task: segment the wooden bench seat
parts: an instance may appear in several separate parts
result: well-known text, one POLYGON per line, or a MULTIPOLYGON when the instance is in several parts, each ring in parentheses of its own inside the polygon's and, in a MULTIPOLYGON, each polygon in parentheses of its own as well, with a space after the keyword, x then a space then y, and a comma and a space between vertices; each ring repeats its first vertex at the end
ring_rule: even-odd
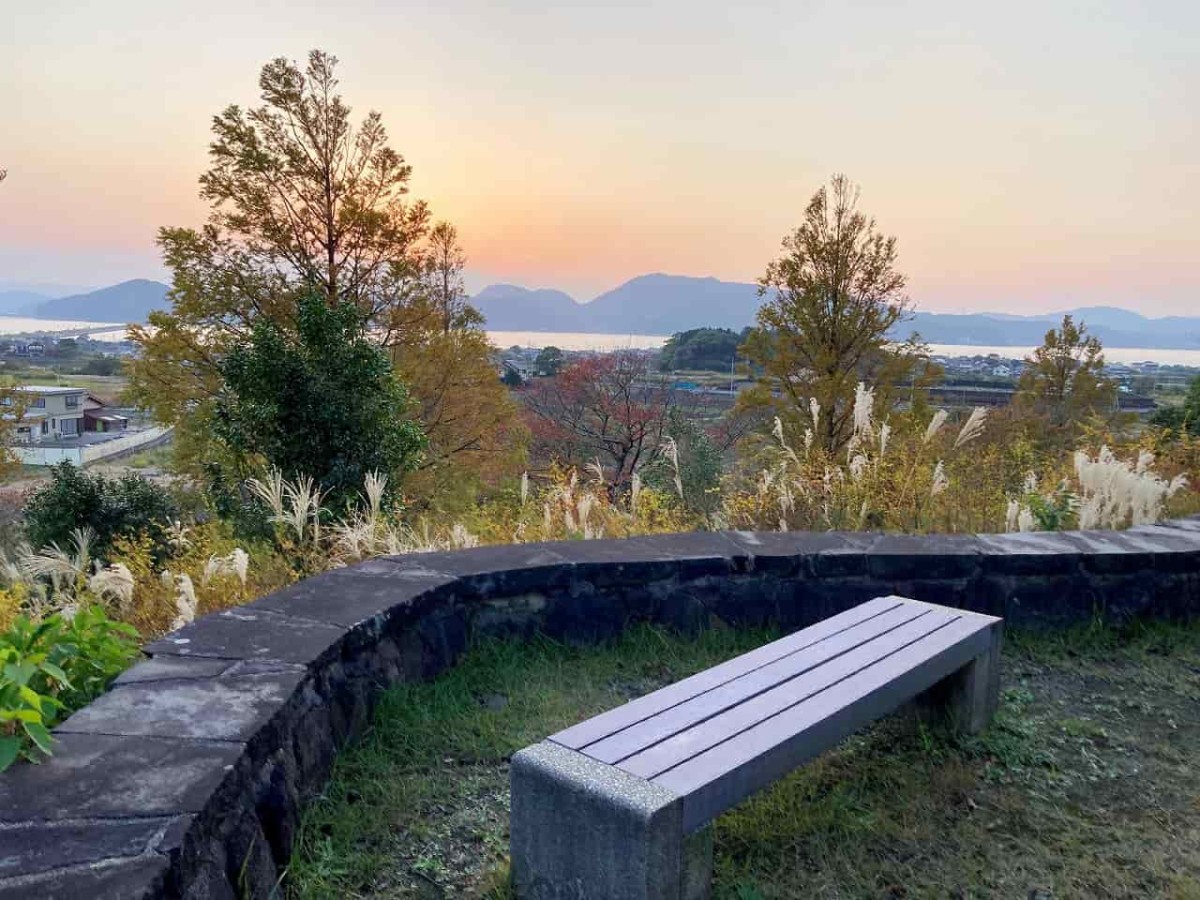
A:
POLYGON ((569 728, 514 756, 512 771, 512 841, 514 882, 519 896, 535 898, 693 898, 707 896, 711 867, 711 844, 705 827, 713 818, 867 724, 920 696, 961 730, 977 731, 987 723, 997 704, 1000 619, 897 597, 884 597, 872 601, 569 728))

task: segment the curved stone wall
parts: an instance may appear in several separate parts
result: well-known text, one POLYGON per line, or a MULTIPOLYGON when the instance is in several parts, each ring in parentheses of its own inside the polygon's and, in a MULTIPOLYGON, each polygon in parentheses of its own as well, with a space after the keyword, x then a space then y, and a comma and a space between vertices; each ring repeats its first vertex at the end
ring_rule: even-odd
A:
POLYGON ((736 626, 773 622, 791 631, 875 596, 893 593, 1003 616, 1014 626, 1055 626, 1094 617, 1190 617, 1200 614, 1200 517, 1126 531, 980 536, 924 536, 806 533, 697 533, 614 540, 507 546, 379 559, 314 577, 239 608, 203 618, 145 648, 148 658, 123 674, 109 692, 56 728, 56 755, 43 765, 18 765, 0 777, 0 898, 268 897, 289 857, 302 804, 326 781, 336 749, 365 726, 379 692, 399 680, 432 678, 453 664, 474 636, 524 636, 539 630, 562 640, 590 642, 616 635, 630 621, 649 620, 688 630, 719 620, 736 626))

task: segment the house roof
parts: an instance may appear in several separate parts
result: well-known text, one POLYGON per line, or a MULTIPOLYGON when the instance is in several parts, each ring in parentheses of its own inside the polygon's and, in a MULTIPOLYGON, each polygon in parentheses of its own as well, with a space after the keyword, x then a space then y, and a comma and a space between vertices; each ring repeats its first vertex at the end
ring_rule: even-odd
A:
POLYGON ((27 394, 48 395, 58 395, 80 393, 84 393, 87 389, 76 387, 37 385, 21 385, 14 388, 15 392, 27 394))

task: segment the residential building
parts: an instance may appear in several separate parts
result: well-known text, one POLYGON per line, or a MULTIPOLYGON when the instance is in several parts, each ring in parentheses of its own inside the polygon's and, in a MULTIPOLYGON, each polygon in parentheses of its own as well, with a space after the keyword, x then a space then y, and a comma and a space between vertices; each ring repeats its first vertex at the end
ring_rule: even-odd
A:
POLYGON ((76 438, 85 430, 84 407, 87 391, 82 388, 54 386, 26 385, 14 389, 12 396, 4 397, 2 403, 21 412, 6 414, 6 418, 14 422, 17 441, 35 443, 44 440, 60 440, 76 438))
POLYGON ((89 432, 110 432, 127 430, 129 418, 110 409, 94 394, 89 393, 85 396, 83 405, 84 423, 84 429, 89 432))

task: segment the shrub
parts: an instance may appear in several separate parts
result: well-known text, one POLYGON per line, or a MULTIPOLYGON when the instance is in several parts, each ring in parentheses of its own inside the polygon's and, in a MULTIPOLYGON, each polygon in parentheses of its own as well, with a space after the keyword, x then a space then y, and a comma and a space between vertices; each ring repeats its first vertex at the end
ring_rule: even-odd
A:
POLYGON ((1196 376, 1190 384, 1188 392, 1182 405, 1158 409, 1151 417, 1151 423, 1178 435, 1200 436, 1200 376, 1196 376))
POLYGON ((341 511, 353 504, 365 476, 374 470, 393 476, 416 467, 426 443, 420 427, 413 421, 408 391, 394 375, 388 354, 368 336, 362 315, 350 302, 329 306, 322 297, 311 295, 301 299, 294 333, 264 318, 259 320, 245 340, 233 346, 219 366, 225 383, 218 398, 214 432, 227 448, 243 460, 259 456, 291 478, 313 477, 330 506, 341 511))
POLYGON ((51 753, 52 740, 49 729, 62 718, 91 701, 108 687, 113 678, 128 666, 138 653, 136 631, 127 625, 111 621, 101 607, 93 606, 80 609, 72 616, 56 613, 37 624, 24 616, 18 617, 8 630, 0 635, 0 772, 22 756, 33 761, 51 753))
POLYGON ((722 471, 722 460, 720 452, 701 426, 677 409, 671 409, 666 430, 669 436, 658 453, 642 470, 642 483, 663 495, 677 497, 684 507, 691 512, 706 516, 714 512, 720 505, 720 482, 722 471))
POLYGON ((167 490, 132 472, 118 479, 107 479, 103 475, 86 473, 67 461, 52 468, 50 481, 31 495, 23 510, 27 540, 36 550, 53 545, 66 547, 73 532, 90 528, 94 535, 90 549, 95 557, 108 560, 114 539, 144 533, 150 535, 161 559, 169 555, 170 549, 166 540, 167 525, 179 515, 177 505, 167 490))
POLYGON ((903 414, 893 411, 885 422, 876 421, 874 390, 860 382, 848 418, 849 439, 844 448, 832 454, 817 440, 826 418, 833 413, 814 400, 809 403, 807 423, 802 433, 789 435, 784 421, 775 418, 774 440, 753 459, 759 466, 730 476, 718 519, 731 528, 794 530, 892 530, 914 532, 988 530, 1003 515, 1004 489, 980 475, 979 442, 987 426, 987 411, 980 406, 951 427, 947 411, 939 410, 929 415, 917 407, 903 414))

